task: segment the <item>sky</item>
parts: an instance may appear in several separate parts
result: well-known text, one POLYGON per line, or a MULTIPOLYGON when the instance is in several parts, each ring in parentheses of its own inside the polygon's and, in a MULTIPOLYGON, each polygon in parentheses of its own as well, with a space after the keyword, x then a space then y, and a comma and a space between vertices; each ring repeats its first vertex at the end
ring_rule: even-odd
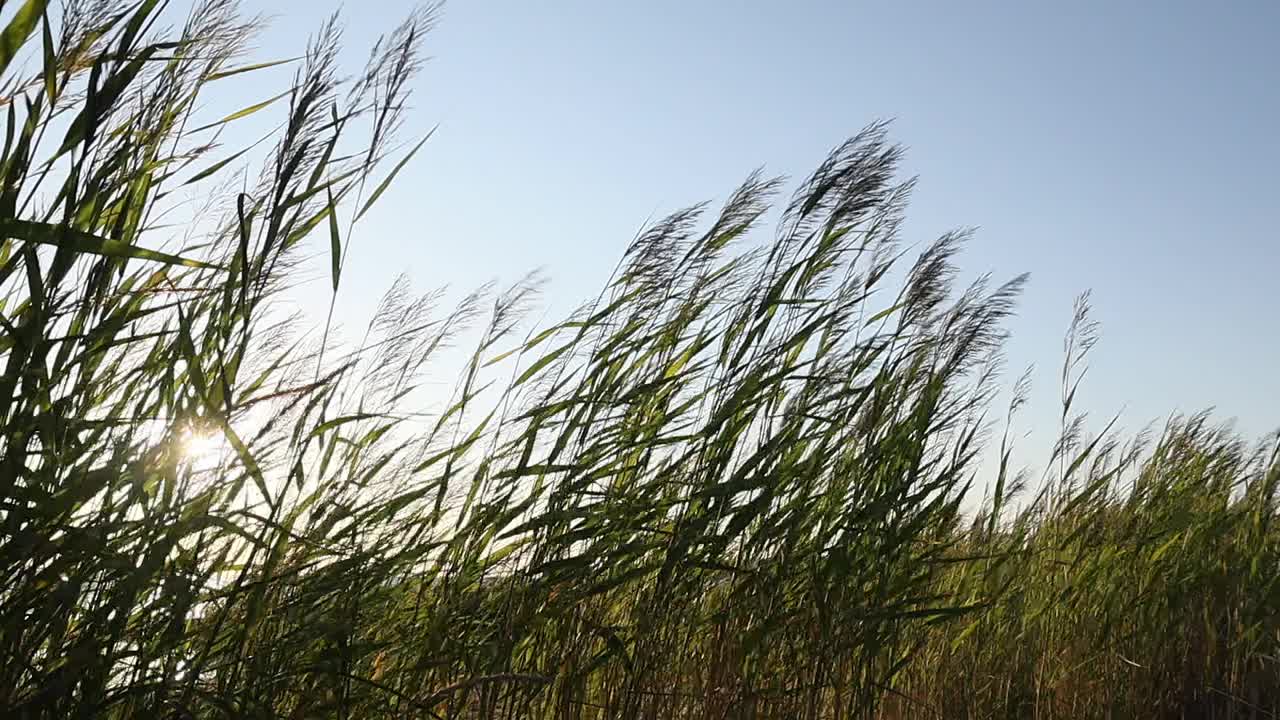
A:
MULTIPOLYGON (((351 239, 338 319, 355 325, 401 270, 422 290, 447 284, 461 292, 489 280, 510 281, 538 267, 550 278, 545 300, 552 318, 596 293, 629 241, 646 221, 700 200, 720 201, 754 168, 801 178, 834 146, 872 120, 894 118, 890 135, 907 147, 904 173, 920 176, 903 240, 923 244, 952 227, 978 228, 961 261, 963 277, 1031 275, 1008 347, 1010 378, 1034 362, 1032 407, 1020 423, 1033 447, 1047 447, 1056 433, 1062 341, 1076 294, 1090 288, 1102 332, 1080 400, 1102 421, 1118 411, 1129 429, 1210 406, 1252 438, 1280 427, 1280 288, 1280 134, 1280 3, 952 2, 528 2, 453 0, 425 44, 432 58, 416 83, 411 125, 439 128, 351 239)), ((275 19, 257 43, 261 60, 296 54, 324 17, 340 8, 352 71, 379 33, 391 30, 411 6, 389 1, 286 0, 257 6, 275 19)), ((316 272, 315 298, 323 298, 328 276, 316 272)))

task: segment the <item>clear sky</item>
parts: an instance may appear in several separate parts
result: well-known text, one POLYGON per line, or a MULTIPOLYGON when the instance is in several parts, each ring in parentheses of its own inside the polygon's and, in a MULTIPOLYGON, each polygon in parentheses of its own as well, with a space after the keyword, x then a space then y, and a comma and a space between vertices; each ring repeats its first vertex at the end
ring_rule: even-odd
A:
MULTIPOLYGON (((740 2, 652 0, 648 2, 453 0, 426 45, 433 58, 418 83, 414 122, 441 128, 371 214, 356 238, 344 283, 342 312, 354 323, 401 269, 409 271, 421 289, 446 283, 460 290, 545 267, 551 310, 564 310, 595 292, 644 220, 700 200, 720 200, 755 166, 794 177, 807 173, 832 146, 876 118, 896 117, 891 134, 909 147, 905 170, 920 177, 905 240, 921 242, 958 225, 980 228, 962 261, 967 275, 1033 273, 1010 346, 1011 375, 1034 361, 1033 445, 1052 440, 1062 339, 1076 293, 1091 287, 1103 333, 1081 401, 1100 416, 1124 409, 1126 427, 1212 405, 1252 436, 1280 427, 1280 287, 1280 3, 1274 2, 740 2)), ((324 16, 340 6, 332 0, 270 2, 275 22, 259 43, 264 59, 295 53, 324 16)), ((343 13, 352 68, 378 33, 393 27, 410 6, 386 0, 349 1, 343 13)), ((328 280, 317 272, 317 297, 328 280)))

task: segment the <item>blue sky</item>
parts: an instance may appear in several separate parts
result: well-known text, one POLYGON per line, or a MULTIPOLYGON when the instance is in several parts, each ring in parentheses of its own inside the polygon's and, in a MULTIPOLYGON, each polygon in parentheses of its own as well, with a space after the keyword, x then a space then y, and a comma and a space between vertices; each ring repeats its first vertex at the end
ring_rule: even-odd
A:
MULTIPOLYGON (((447 283, 460 291, 542 266, 550 277, 547 300, 554 315, 594 293, 645 220, 702 199, 722 199, 754 166, 795 177, 805 174, 836 144, 873 119, 896 118, 891 134, 909 148, 905 171, 921 176, 906 228, 907 241, 922 242, 959 225, 979 228, 962 261, 966 275, 1032 273, 1009 350, 1011 376, 1028 363, 1037 364, 1032 407, 1021 425, 1035 425, 1030 444, 1044 447, 1053 437, 1062 338, 1076 293, 1091 287, 1103 332, 1081 400, 1100 417, 1123 409, 1126 427, 1213 405, 1252 436, 1280 426, 1280 321, 1277 317, 1280 207, 1280 5, 1275 2, 1163 3, 557 2, 453 1, 426 45, 432 59, 417 84, 413 122, 440 129, 358 230, 344 282, 342 320, 355 324, 401 269, 423 289, 447 283)), ((259 42, 263 59, 297 53, 310 30, 340 5, 330 0, 288 0, 270 5, 276 21, 259 42)), ((375 36, 397 24, 409 4, 371 0, 344 8, 348 58, 354 68, 375 36)), ((317 298, 328 278, 317 271, 317 298)))

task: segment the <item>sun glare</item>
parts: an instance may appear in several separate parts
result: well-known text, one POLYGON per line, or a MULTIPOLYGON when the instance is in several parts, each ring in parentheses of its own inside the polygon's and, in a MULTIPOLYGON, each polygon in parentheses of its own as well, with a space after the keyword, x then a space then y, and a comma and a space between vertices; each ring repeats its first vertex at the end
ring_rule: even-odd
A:
POLYGON ((192 428, 183 431, 181 438, 181 445, 184 458, 190 462, 198 464, 204 464, 216 461, 225 448, 225 440, 220 434, 192 428))

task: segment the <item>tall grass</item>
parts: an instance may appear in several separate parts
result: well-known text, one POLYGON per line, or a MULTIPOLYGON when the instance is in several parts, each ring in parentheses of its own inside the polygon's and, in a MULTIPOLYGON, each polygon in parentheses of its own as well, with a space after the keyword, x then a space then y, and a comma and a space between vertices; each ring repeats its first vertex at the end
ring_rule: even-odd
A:
POLYGON ((304 334, 280 302, 309 253, 325 255, 335 305, 358 222, 422 142, 400 136, 431 8, 414 14, 377 45, 363 71, 341 80, 336 24, 320 29, 282 96, 257 92, 260 67, 242 57, 255 25, 228 0, 205 0, 184 24, 166 30, 162 3, 69 2, 57 13, 33 0, 8 13, 0 44, 5 127, 0 253, 0 704, 12 717, 508 717, 1273 717, 1280 709, 1275 443, 1252 450, 1202 416, 1175 420, 1153 441, 1086 436, 1073 397, 1095 330, 1082 301, 1067 342, 1061 439, 1040 482, 1012 472, 1007 432, 996 469, 983 463, 1001 381, 1003 328, 1025 278, 956 285, 960 232, 915 249, 898 236, 912 182, 899 179, 900 150, 876 124, 843 143, 784 200, 771 240, 754 241, 785 182, 753 174, 718 209, 698 204, 652 225, 633 241, 598 297, 562 322, 535 329, 526 321, 538 281, 471 294, 450 310, 396 282, 357 345, 338 344, 328 324, 304 334), (465 342, 466 360, 451 397, 434 416, 416 406, 430 359, 465 342), (204 116, 200 100, 210 83, 238 84, 253 96, 241 110, 204 116), (222 147, 223 130, 261 112, 284 120, 247 148, 222 147), (988 489, 979 515, 961 514, 962 498, 988 489), (239 169, 262 154, 258 172, 239 169))

